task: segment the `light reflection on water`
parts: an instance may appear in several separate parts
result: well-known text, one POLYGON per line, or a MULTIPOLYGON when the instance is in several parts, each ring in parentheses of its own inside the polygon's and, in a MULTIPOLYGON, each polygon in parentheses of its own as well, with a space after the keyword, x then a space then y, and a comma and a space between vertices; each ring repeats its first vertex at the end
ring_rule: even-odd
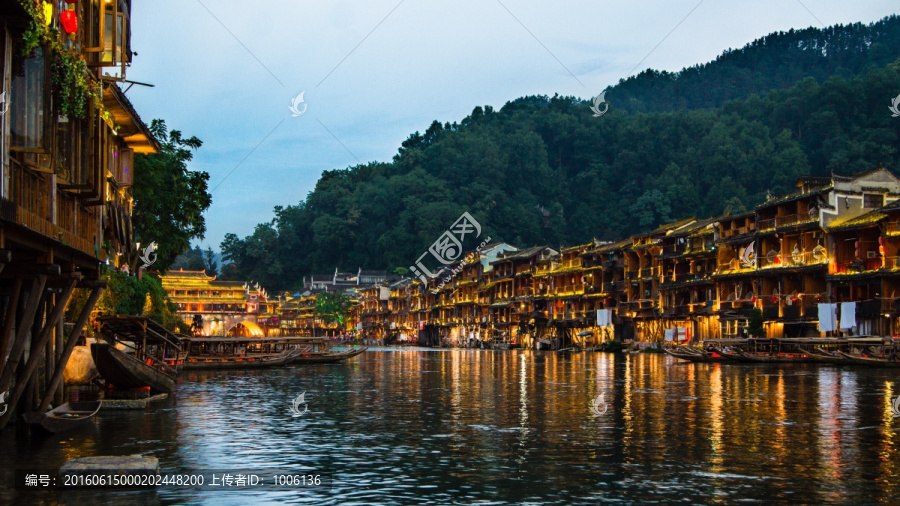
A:
POLYGON ((299 502, 355 503, 414 502, 535 502, 564 504, 596 501, 727 502, 743 499, 813 502, 893 502, 900 490, 895 480, 900 462, 896 439, 900 421, 890 416, 896 371, 840 368, 812 364, 758 365, 685 364, 660 355, 571 354, 517 351, 403 349, 370 351, 346 364, 328 364, 253 371, 188 371, 171 399, 145 412, 104 412, 94 428, 68 437, 18 443, 11 429, 0 435, 0 467, 6 475, 0 485, 0 502, 101 501, 96 492, 16 493, 9 488, 11 468, 56 468, 65 460, 81 456, 142 454, 159 457, 163 471, 287 468, 299 472, 332 474, 332 490, 227 492, 203 489, 160 489, 149 492, 103 492, 102 501, 109 504, 200 502, 208 503, 299 502), (305 390, 309 413, 292 417, 291 400, 305 390), (603 393, 608 409, 598 417, 589 410, 590 401, 603 393))

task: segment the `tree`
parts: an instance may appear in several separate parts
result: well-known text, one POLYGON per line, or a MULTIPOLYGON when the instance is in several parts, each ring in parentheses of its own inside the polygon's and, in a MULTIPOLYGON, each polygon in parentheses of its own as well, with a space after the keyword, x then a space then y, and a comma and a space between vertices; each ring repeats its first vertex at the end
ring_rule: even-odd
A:
POLYGON ((216 276, 218 272, 218 265, 216 260, 215 255, 211 247, 209 247, 205 253, 205 266, 206 274, 210 276, 216 276))
POLYGON ((155 118, 150 124, 150 132, 162 144, 159 153, 136 156, 133 192, 135 203, 133 222, 136 240, 146 244, 158 242, 157 261, 153 268, 164 273, 181 253, 189 249, 191 239, 202 239, 206 230, 203 213, 213 202, 208 190, 209 175, 205 172, 188 170, 187 163, 193 158, 193 152, 203 144, 197 137, 183 138, 179 130, 167 131, 165 121, 155 118))
POLYGON ((481 237, 519 246, 584 244, 592 239, 617 240, 647 231, 660 224, 692 217, 700 219, 751 210, 771 194, 793 192, 798 175, 828 176, 832 172, 844 175, 882 165, 900 171, 900 124, 886 109, 900 88, 900 60, 890 64, 889 55, 900 54, 900 17, 894 15, 871 25, 854 25, 772 34, 710 62, 675 73, 648 70, 607 90, 612 107, 600 122, 590 114, 589 102, 576 97, 532 96, 515 99, 498 110, 479 106, 458 123, 432 125, 407 137, 389 163, 370 163, 323 172, 313 191, 295 205, 275 208, 273 220, 260 224, 246 238, 229 233, 220 246, 228 279, 254 279, 270 290, 295 290, 305 276, 361 268, 403 273, 467 210, 483 227, 481 237))
POLYGON ((750 337, 764 337, 765 333, 763 325, 764 323, 764 319, 762 310, 756 308, 751 310, 748 319, 747 330, 750 337))
POLYGON ((177 308, 169 299, 160 279, 153 275, 145 274, 141 280, 122 272, 110 269, 104 269, 101 277, 107 281, 107 286, 103 291, 95 307, 102 313, 108 315, 121 314, 147 317, 172 330, 180 319, 176 314, 177 308))
POLYGON ((327 324, 336 323, 342 327, 353 305, 353 303, 345 293, 341 292, 323 292, 316 295, 315 315, 327 324))
POLYGON ((170 269, 181 269, 195 271, 206 270, 206 264, 203 253, 197 245, 193 248, 186 251, 177 257, 170 267, 170 269))

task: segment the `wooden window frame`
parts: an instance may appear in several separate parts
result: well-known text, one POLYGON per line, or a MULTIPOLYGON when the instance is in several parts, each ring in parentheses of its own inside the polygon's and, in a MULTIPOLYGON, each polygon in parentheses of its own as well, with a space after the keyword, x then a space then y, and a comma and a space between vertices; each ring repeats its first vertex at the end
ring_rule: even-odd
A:
MULTIPOLYGON (((35 106, 31 96, 27 94, 23 101, 16 93, 17 89, 16 76, 11 72, 9 92, 7 99, 10 104, 8 112, 10 119, 9 151, 19 153, 50 154, 53 140, 52 129, 53 129, 51 96, 50 92, 51 72, 47 48, 40 44, 36 50, 40 50, 43 63, 43 73, 40 93, 43 111, 42 115, 35 106), (43 132, 38 146, 28 146, 16 145, 14 130, 16 120, 25 121, 30 113, 41 117, 43 122, 38 129, 43 132)), ((17 64, 20 60, 24 66, 24 62, 33 58, 18 56, 21 40, 16 40, 19 44, 14 43, 12 50, 14 54, 13 59, 17 64)), ((52 172, 52 170, 46 170, 43 172, 52 172)))
POLYGON ((884 206, 884 195, 877 193, 864 193, 863 198, 862 207, 865 209, 876 209, 884 206), (879 199, 877 205, 870 204, 870 199, 875 199, 875 198, 879 199))

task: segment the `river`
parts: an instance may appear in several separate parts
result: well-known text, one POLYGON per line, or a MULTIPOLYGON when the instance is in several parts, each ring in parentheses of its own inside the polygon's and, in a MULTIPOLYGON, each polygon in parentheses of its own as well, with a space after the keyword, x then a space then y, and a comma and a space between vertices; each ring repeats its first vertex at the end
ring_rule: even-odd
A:
POLYGON ((900 393, 897 370, 838 367, 815 364, 690 364, 662 355, 470 350, 405 349, 373 349, 345 364, 299 365, 267 370, 186 372, 171 397, 145 411, 101 412, 93 427, 68 436, 20 440, 11 428, 0 434, 0 503, 209 504, 298 503, 595 503, 600 502, 729 503, 747 499, 771 502, 836 503, 894 503, 900 495, 900 418, 892 417, 891 400, 900 393), (164 473, 241 469, 283 469, 330 478, 330 485, 292 489, 261 487, 237 491, 214 487, 162 487, 148 491, 14 491, 12 469, 55 469, 68 459, 85 456, 132 454, 158 457, 164 473), (303 415, 292 413, 292 400, 305 391, 303 415))

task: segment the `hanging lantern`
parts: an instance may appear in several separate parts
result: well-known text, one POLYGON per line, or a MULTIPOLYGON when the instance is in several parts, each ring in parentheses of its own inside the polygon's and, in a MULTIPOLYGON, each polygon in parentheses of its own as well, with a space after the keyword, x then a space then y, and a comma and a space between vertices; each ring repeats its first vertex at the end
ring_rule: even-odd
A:
POLYGON ((60 13, 60 20, 63 30, 68 34, 72 34, 76 32, 78 28, 78 24, 77 15, 75 11, 67 10, 60 13))
POLYGON ((778 300, 778 297, 775 295, 773 295, 772 298, 772 302, 773 304, 777 304, 778 300))

